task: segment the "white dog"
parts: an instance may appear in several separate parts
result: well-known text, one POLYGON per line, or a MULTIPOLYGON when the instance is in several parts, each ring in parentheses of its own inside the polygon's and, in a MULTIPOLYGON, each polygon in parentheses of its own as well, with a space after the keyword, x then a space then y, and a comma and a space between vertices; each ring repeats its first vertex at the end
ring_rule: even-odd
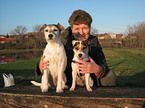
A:
MULTIPOLYGON (((85 61, 89 62, 90 61, 88 55, 88 50, 87 43, 86 43, 83 41, 75 41, 75 39, 72 43, 74 48, 73 47, 74 55, 72 62, 72 76, 73 80, 72 78, 73 82, 72 80, 72 85, 70 89, 70 91, 73 91, 74 90, 76 85, 76 81, 77 75, 80 75, 79 70, 77 68, 77 62, 78 64, 81 59, 81 61, 85 61)), ((91 87, 89 86, 93 86, 93 80, 91 78, 89 73, 86 73, 85 76, 85 81, 86 87, 88 91, 92 91, 91 87)))
POLYGON ((63 92, 63 88, 64 88, 67 86, 65 85, 66 81, 66 77, 64 73, 64 72, 66 68, 67 63, 67 59, 64 47, 60 40, 61 29, 63 29, 63 28, 60 24, 56 25, 52 24, 50 25, 44 25, 41 29, 43 30, 45 38, 47 42, 46 48, 45 49, 43 53, 43 56, 45 56, 44 60, 48 60, 49 61, 49 65, 48 65, 46 70, 43 71, 42 80, 41 78, 41 83, 38 83, 34 81, 31 81, 31 83, 37 86, 41 86, 41 91, 43 92, 47 92, 49 88, 51 82, 49 82, 50 80, 50 75, 53 80, 52 82, 57 86, 56 88, 56 92, 63 92))

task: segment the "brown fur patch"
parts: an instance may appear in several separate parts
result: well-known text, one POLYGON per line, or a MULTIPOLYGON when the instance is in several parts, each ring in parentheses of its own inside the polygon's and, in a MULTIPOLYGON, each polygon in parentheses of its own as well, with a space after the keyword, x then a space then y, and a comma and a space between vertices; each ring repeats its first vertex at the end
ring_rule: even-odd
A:
POLYGON ((74 50, 77 51, 79 50, 83 51, 83 52, 87 50, 87 45, 83 42, 81 42, 81 46, 80 47, 80 42, 76 42, 74 45, 74 50))

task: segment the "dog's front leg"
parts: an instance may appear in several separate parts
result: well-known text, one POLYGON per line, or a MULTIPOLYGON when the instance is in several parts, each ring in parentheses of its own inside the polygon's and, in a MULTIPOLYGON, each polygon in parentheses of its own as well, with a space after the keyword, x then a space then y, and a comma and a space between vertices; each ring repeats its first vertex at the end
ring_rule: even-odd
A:
POLYGON ((48 92, 48 86, 49 88, 48 83, 48 74, 47 70, 44 70, 42 77, 41 81, 42 79, 41 84, 42 82, 41 87, 41 91, 44 92, 48 92))
POLYGON ((56 92, 59 93, 63 92, 62 85, 63 75, 61 74, 63 74, 61 69, 60 69, 58 74, 57 83, 56 92))
POLYGON ((85 74, 85 81, 87 90, 91 92, 92 90, 89 84, 89 82, 90 74, 86 73, 88 74, 85 74))
POLYGON ((76 84, 77 72, 75 69, 72 71, 72 80, 73 78, 71 89, 70 87, 70 91, 74 91, 76 84))

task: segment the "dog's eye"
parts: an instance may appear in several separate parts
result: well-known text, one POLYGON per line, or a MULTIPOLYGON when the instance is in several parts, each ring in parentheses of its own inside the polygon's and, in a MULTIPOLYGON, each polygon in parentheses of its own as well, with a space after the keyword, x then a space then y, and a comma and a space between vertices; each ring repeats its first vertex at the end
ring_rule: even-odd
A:
POLYGON ((77 46, 75 49, 78 50, 77 46))
POLYGON ((85 51, 86 49, 86 47, 83 47, 82 50, 85 51))
POLYGON ((54 29, 54 31, 59 31, 56 29, 54 29))
POLYGON ((45 32, 48 32, 48 30, 45 30, 45 32))

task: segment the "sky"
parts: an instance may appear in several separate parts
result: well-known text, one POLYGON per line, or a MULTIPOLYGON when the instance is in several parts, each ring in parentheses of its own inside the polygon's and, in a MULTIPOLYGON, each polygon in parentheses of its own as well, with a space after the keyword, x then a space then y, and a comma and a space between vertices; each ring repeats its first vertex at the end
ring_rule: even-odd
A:
POLYGON ((33 32, 33 27, 38 24, 38 25, 49 24, 55 24, 59 23, 65 27, 65 28, 69 26, 68 20, 71 15, 73 11, 80 9, 84 10, 89 13, 92 17, 93 18, 92 27, 98 30, 98 33, 124 33, 128 26, 130 25, 132 26, 138 23, 145 21, 145 0, 0 0, 0 35, 9 33, 10 31, 15 29, 17 25, 22 25, 27 28, 27 32, 33 32))

